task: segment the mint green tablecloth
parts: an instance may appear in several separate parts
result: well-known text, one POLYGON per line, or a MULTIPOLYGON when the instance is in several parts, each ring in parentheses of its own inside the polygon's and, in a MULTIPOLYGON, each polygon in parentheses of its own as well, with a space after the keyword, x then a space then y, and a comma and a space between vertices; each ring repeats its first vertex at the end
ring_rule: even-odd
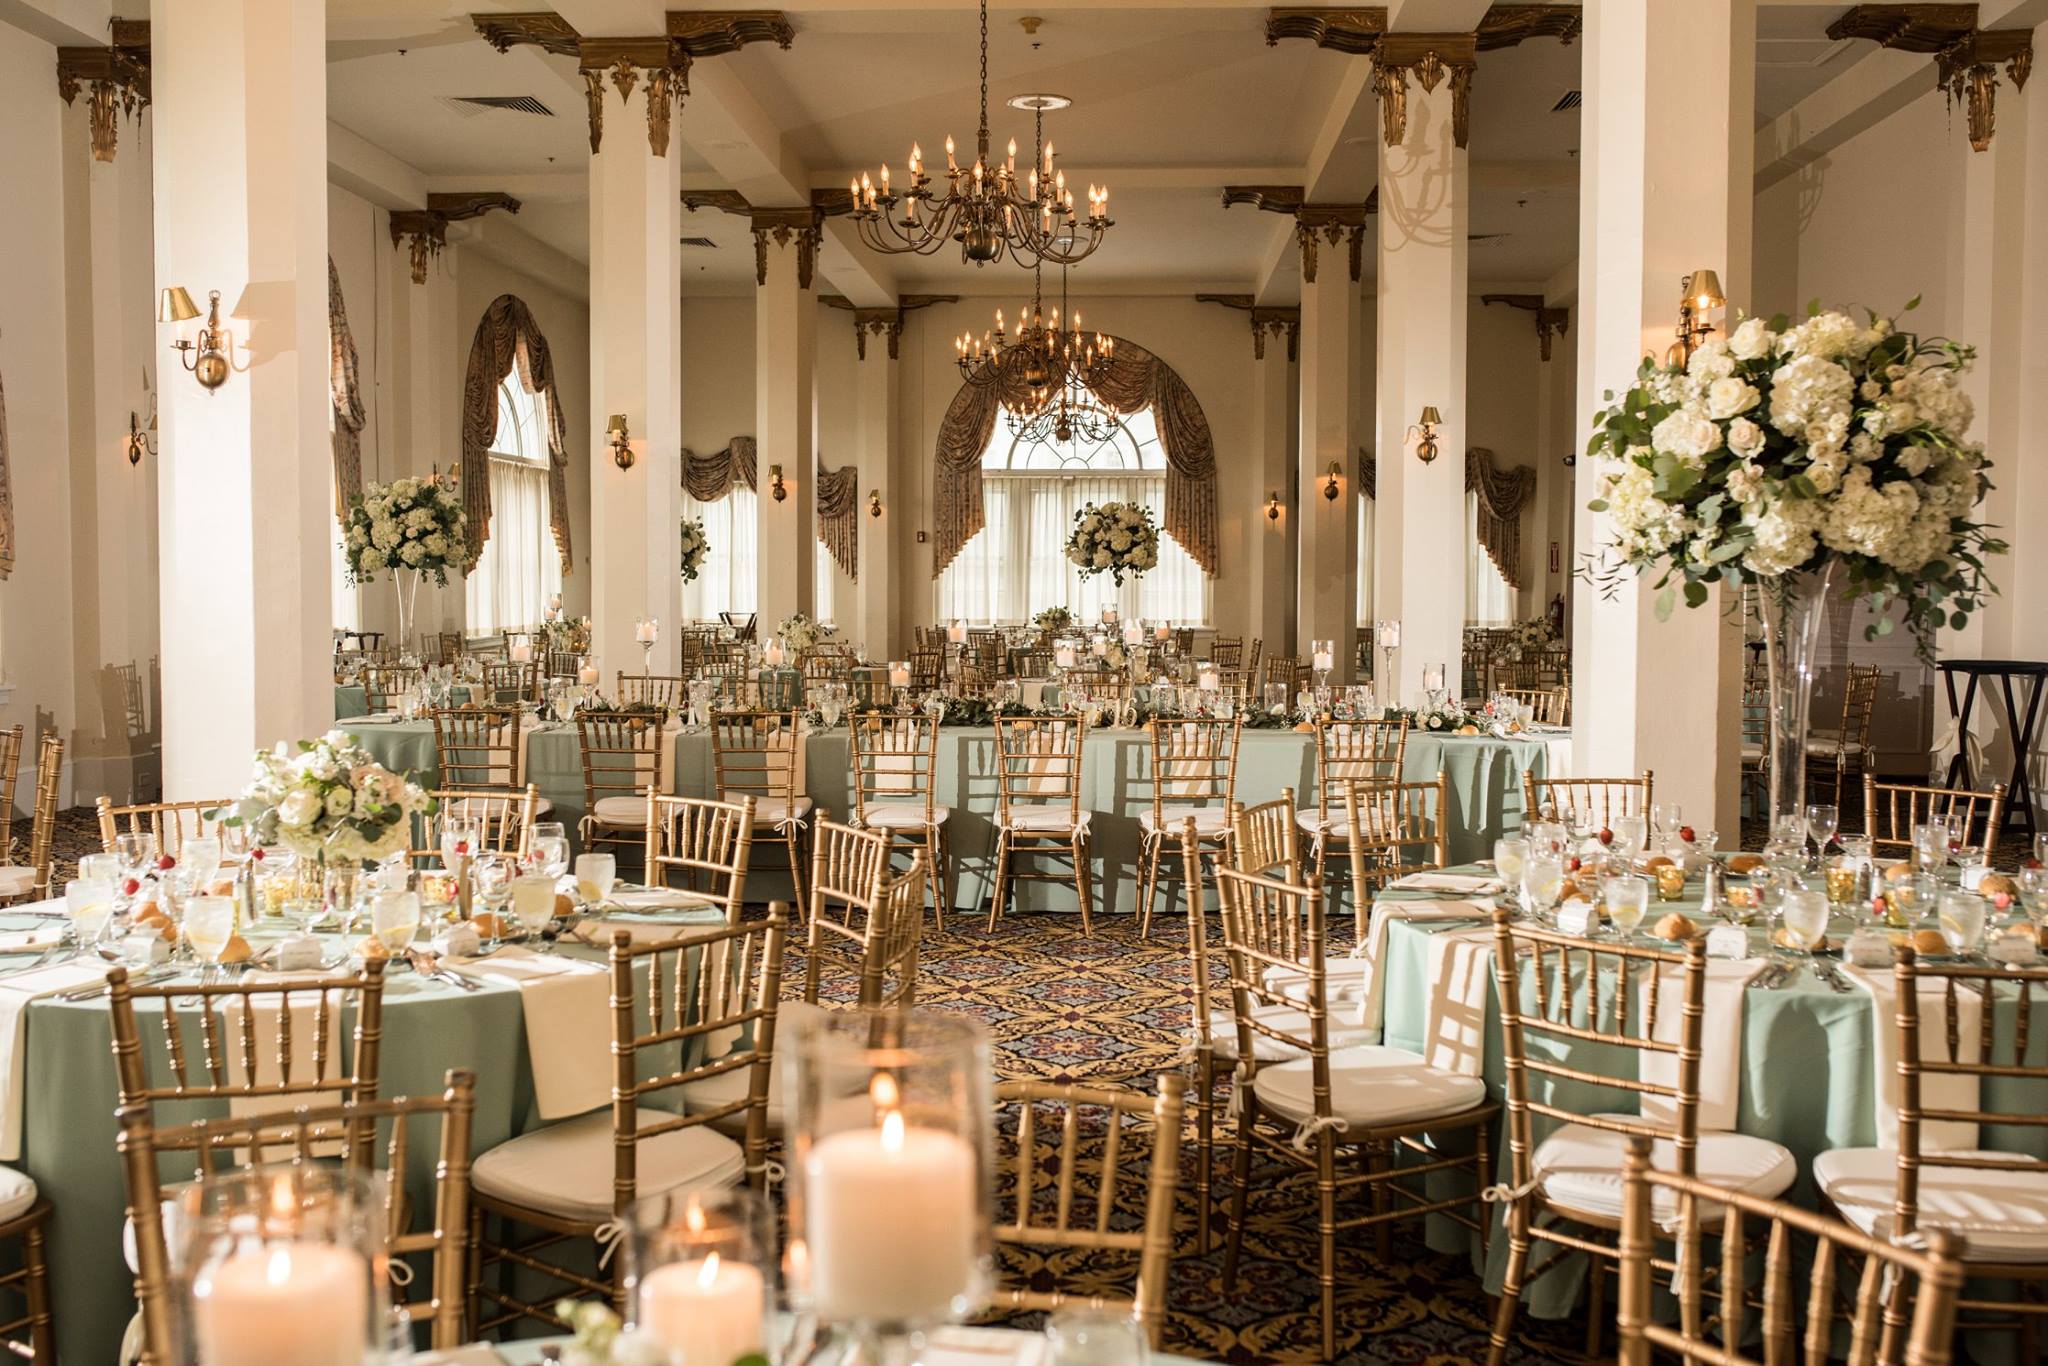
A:
POLYGON ((336 685, 333 690, 334 715, 338 719, 349 719, 364 715, 367 711, 366 691, 360 684, 354 685, 336 685))
MULTIPOLYGON (((1859 987, 1839 994, 1801 968, 1784 988, 1744 992, 1738 1131, 1780 1143, 1797 1158, 1801 1174, 1788 1196, 1812 1207, 1811 1161, 1820 1151, 1876 1144, 1872 998, 1859 987)), ((1390 920, 1385 949, 1384 1044, 1417 1051, 1423 1048, 1429 996, 1427 947, 1430 935, 1480 922, 1418 922, 1390 920)), ((1550 1102, 1581 1112, 1633 1113, 1637 1097, 1625 1090, 1557 1082, 1549 1085, 1550 1102)), ((1562 1267, 1529 1290, 1527 1308, 1542 1318, 1564 1317, 1572 1310, 1581 1277, 1562 1267)), ((1635 1078, 1635 1052, 1601 1046, 1577 1045, 1552 1050, 1559 1062, 1627 1079, 1635 1078)), ((1505 1093, 1497 996, 1488 992, 1484 1076, 1497 1098, 1505 1093)), ((1986 1128, 1982 1146, 2048 1157, 2048 1133, 2022 1128, 1986 1128)), ((1431 1221, 1431 1242, 1441 1250, 1477 1245, 1468 1231, 1443 1221, 1431 1221)), ((1497 1293, 1507 1254, 1507 1241, 1497 1221, 1485 1272, 1489 1290, 1497 1293)), ((1652 902, 1651 921, 1672 909, 1697 911, 1698 880, 1678 903, 1652 902)), ((1998 1006, 1997 1021, 2005 1039, 2012 1038, 2014 1000, 2008 997, 1998 1006)), ((2033 1088, 2019 1087, 2007 1102, 2022 1109, 2040 1103, 2033 1088)), ((1507 1181, 1509 1168, 1503 1115, 1496 1171, 1507 1181)), ((2036 1061, 2048 1059, 2048 1040, 2035 1030, 2029 1054, 2036 1061)), ((1429 898, 1432 894, 1387 891, 1374 904, 1429 898)), ((1763 928, 1751 930, 1752 953, 1768 952, 1763 928)), ((1986 1084, 1983 1099, 1992 1110, 2005 1086, 1986 1084)), ((1705 1047, 1715 1047, 1717 1021, 1706 1020, 1705 1047)), ((1537 1118, 1536 1138, 1539 1143, 1554 1125, 1537 1118)), ((1846 933, 1847 921, 1837 920, 1830 937, 1846 933)), ((1532 1088, 1545 1081, 1532 1073, 1532 1088)))
MULTIPOLYGON (((1448 775, 1452 809, 1449 856, 1455 861, 1482 858, 1500 834, 1519 828, 1522 817, 1521 780, 1525 771, 1541 777, 1550 771, 1550 741, 1411 734, 1402 773, 1408 781, 1432 780, 1440 768, 1448 775)), ((1130 913, 1136 910, 1136 878, 1142 849, 1138 816, 1150 807, 1150 745, 1143 730, 1101 730, 1089 734, 1083 767, 1082 807, 1090 812, 1097 912, 1130 913)), ((993 730, 979 727, 945 727, 940 736, 934 801, 954 809, 949 824, 955 879, 953 905, 970 910, 985 907, 993 876, 997 803, 993 730)), ((1312 735, 1291 731, 1246 730, 1242 733, 1235 796, 1248 805, 1271 800, 1290 787, 1305 807, 1315 800, 1316 753, 1312 735)), ((573 835, 586 805, 576 727, 567 723, 540 726, 527 737, 526 773, 573 835)), ((380 722, 345 725, 381 763, 431 784, 438 781, 432 724, 427 722, 380 722)), ((843 820, 853 808, 849 733, 842 727, 811 733, 806 744, 806 790, 818 807, 843 820)), ((685 730, 675 733, 674 792, 685 796, 715 797, 710 733, 685 730)), ((756 902, 789 895, 786 855, 776 846, 757 855, 746 895, 756 902)), ((1020 910, 1076 911, 1078 901, 1071 884, 1017 883, 1020 910)))
MULTIPOLYGON (((49 1245, 56 1328, 63 1362, 93 1366, 113 1362, 133 1307, 132 1283, 121 1253, 126 1184, 116 1150, 116 1086, 107 1000, 102 996, 79 1003, 43 997, 26 1009, 24 1141, 21 1165, 55 1207, 49 1245)), ((491 984, 471 993, 398 968, 386 977, 380 1093, 386 1097, 440 1093, 446 1071, 460 1066, 476 1073, 473 1145, 477 1154, 540 1124, 528 1061, 522 1004, 516 988, 491 984)), ((429 1210, 436 1153, 433 1133, 423 1131, 408 1151, 407 1177, 415 1210, 429 1210)), ((160 1027, 153 1004, 138 1011, 147 1048, 161 1060, 160 1027)), ((159 1121, 172 1123, 225 1112, 188 1105, 162 1108, 159 1121)), ((692 924, 720 918, 715 912, 678 914, 678 933, 692 924)), ((0 916, 0 928, 16 929, 50 922, 0 916)), ((603 952, 568 943, 563 952, 601 961, 603 952)), ((353 1030, 352 1007, 344 1023, 353 1030)))

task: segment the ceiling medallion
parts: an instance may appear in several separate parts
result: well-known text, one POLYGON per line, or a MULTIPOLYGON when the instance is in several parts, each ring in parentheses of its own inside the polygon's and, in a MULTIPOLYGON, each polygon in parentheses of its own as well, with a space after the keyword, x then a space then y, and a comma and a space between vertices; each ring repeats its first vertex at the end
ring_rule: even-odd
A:
MULTIPOLYGON (((1093 254, 1113 221, 1107 216, 1107 187, 1089 186, 1086 217, 1078 215, 1063 171, 1057 170, 1052 146, 1040 145, 1026 174, 1018 174, 1014 139, 1002 164, 991 163, 988 118, 988 4, 980 4, 980 113, 975 160, 965 169, 956 162, 953 139, 946 138, 947 185, 943 196, 934 196, 919 146, 913 143, 908 164, 909 186, 900 193, 892 190, 888 165, 880 167, 879 184, 864 173, 851 184, 853 217, 863 243, 878 253, 930 255, 950 240, 960 243, 963 262, 982 265, 1009 257, 1022 266, 1075 264, 1093 254)), ((1041 103, 1031 106, 1038 115, 1064 104, 1041 103)), ((1036 101, 1064 97, 1022 96, 1036 101)))

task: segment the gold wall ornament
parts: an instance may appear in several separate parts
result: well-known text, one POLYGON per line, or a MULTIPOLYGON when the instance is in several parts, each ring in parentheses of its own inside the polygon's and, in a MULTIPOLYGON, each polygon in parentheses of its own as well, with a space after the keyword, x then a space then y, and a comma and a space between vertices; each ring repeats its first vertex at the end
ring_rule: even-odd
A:
MULTIPOLYGON (((182 364, 208 392, 218 389, 232 373, 233 333, 222 323, 219 306, 221 298, 219 290, 209 292, 209 305, 204 323, 192 337, 175 337, 170 346, 179 353, 182 364)), ((173 285, 161 291, 158 318, 159 323, 181 324, 198 319, 201 315, 185 287, 173 285)))
POLYGON ((1469 145, 1469 87, 1476 68, 1477 43, 1475 34, 1422 34, 1400 33, 1384 35, 1371 52, 1373 67, 1372 88, 1382 103, 1382 130, 1386 147, 1398 147, 1406 138, 1408 114, 1408 76, 1412 71, 1425 93, 1433 93, 1449 75, 1454 144, 1462 150, 1469 145))
POLYGON ((1481 21, 1475 35, 1478 51, 1488 51, 1515 46, 1532 38, 1549 37, 1567 45, 1573 42, 1583 30, 1583 10, 1581 5, 1524 4, 1496 4, 1491 6, 1481 21))
POLYGON ((801 291, 809 291, 813 285, 817 249, 822 237, 817 211, 811 208, 789 208, 785 209, 754 209, 750 215, 755 246, 757 286, 766 286, 768 263, 767 253, 770 239, 780 248, 795 247, 798 286, 801 291))
POLYGON ((603 131, 603 73, 599 71, 584 71, 584 75, 590 148, 593 156, 600 151, 603 131))
POLYGON ((74 103, 82 88, 87 93, 90 143, 93 159, 112 163, 117 151, 119 119, 123 114, 139 122, 141 111, 150 104, 150 53, 148 20, 113 20, 108 47, 58 47, 57 52, 57 80, 59 93, 67 105, 74 103))
POLYGON ((1296 237, 1301 256, 1303 281, 1307 284, 1316 284, 1318 268, 1318 238, 1333 248, 1348 242, 1349 277, 1354 283, 1362 280, 1362 246, 1365 229, 1362 206, 1347 208, 1332 206, 1305 205, 1296 216, 1296 237))
POLYGON ((1569 311, 1566 307, 1547 307, 1543 296, 1539 294, 1488 293, 1481 296, 1483 306, 1501 304, 1533 314, 1539 341, 1540 359, 1549 363, 1553 354, 1553 338, 1565 334, 1568 329, 1569 311))
POLYGON ((426 284, 429 262, 445 249, 447 224, 472 219, 494 210, 518 213, 520 200, 504 192, 465 192, 461 193, 429 193, 427 207, 422 210, 395 210, 390 213, 389 228, 394 247, 402 246, 408 251, 413 284, 426 284))
POLYGON ((549 10, 493 14, 471 14, 471 20, 480 35, 498 52, 509 52, 514 46, 531 45, 557 55, 577 56, 579 36, 567 20, 549 10))
POLYGON ((1265 360, 1268 337, 1286 337, 1288 361, 1298 360, 1300 309, 1292 306, 1259 306, 1251 294, 1199 293, 1195 301, 1216 304, 1247 313, 1252 337, 1255 360, 1265 360))
POLYGON ((605 444, 613 453, 614 462, 621 471, 629 471, 636 462, 635 452, 631 449, 628 419, 625 414, 612 414, 608 417, 605 440, 605 444))
POLYGON ((1283 38, 1313 40, 1319 47, 1355 55, 1368 54, 1387 28, 1388 15, 1385 7, 1350 7, 1334 8, 1288 6, 1269 9, 1265 32, 1267 45, 1276 45, 1283 38))
POLYGON ((1994 136, 1998 69, 2002 65, 2016 92, 2023 89, 2032 69, 2032 29, 1984 30, 1977 28, 1978 8, 1975 4, 1858 4, 1836 19, 1826 33, 1833 40, 1867 39, 1889 48, 1935 56, 1938 81, 1952 110, 1957 101, 1964 105, 1969 140, 1974 152, 1987 150, 1994 136))

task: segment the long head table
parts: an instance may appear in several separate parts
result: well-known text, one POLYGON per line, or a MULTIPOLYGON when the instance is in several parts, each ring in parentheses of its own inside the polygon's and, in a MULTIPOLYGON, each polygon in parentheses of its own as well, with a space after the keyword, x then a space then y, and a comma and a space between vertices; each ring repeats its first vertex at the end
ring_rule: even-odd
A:
MULTIPOLYGON (((1489 855, 1493 840, 1522 824, 1522 776, 1558 773, 1568 752, 1568 736, 1505 739, 1410 733, 1402 773, 1407 781, 1431 781, 1440 769, 1448 775, 1451 807, 1449 844, 1451 861, 1470 861, 1489 855)), ((1134 913, 1142 846, 1138 817, 1150 807, 1150 744, 1144 730, 1099 730, 1085 741, 1081 807, 1090 812, 1097 911, 1134 913)), ((985 906, 992 889, 996 838, 997 786, 993 730, 983 727, 945 727, 940 734, 934 801, 953 810, 948 825, 955 875, 954 906, 971 910, 985 906)), ((1244 730, 1240 744, 1235 797, 1247 805, 1272 800, 1291 787, 1304 808, 1314 803, 1317 769, 1314 736, 1296 731, 1244 730)), ((573 835, 586 805, 576 727, 571 723, 542 724, 527 734, 525 772, 573 835)), ((834 818, 849 819, 854 805, 849 733, 843 726, 809 733, 804 767, 807 795, 834 818)), ((383 764, 431 783, 438 781, 433 728, 429 722, 346 722, 342 725, 383 764)), ((679 796, 716 797, 711 737, 706 731, 677 730, 674 735, 674 790, 679 796)), ((1049 882, 1017 884, 1019 910, 1077 911, 1072 886, 1049 882)), ((747 898, 756 902, 789 895, 789 878, 780 853, 756 859, 747 898)))

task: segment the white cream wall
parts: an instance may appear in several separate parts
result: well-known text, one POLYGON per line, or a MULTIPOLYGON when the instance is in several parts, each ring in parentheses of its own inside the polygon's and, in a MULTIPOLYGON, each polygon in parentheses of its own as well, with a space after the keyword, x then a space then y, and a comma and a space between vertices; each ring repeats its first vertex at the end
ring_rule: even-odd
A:
MULTIPOLYGON (((1467 326, 1466 445, 1492 450, 1497 467, 1536 467, 1542 435, 1538 419, 1539 387, 1544 378, 1532 313, 1502 305, 1486 306, 1476 294, 1468 300, 1467 326)), ((1517 616, 1524 619, 1539 613, 1545 600, 1540 595, 1544 551, 1533 501, 1522 514, 1521 588, 1517 595, 1517 616)))

